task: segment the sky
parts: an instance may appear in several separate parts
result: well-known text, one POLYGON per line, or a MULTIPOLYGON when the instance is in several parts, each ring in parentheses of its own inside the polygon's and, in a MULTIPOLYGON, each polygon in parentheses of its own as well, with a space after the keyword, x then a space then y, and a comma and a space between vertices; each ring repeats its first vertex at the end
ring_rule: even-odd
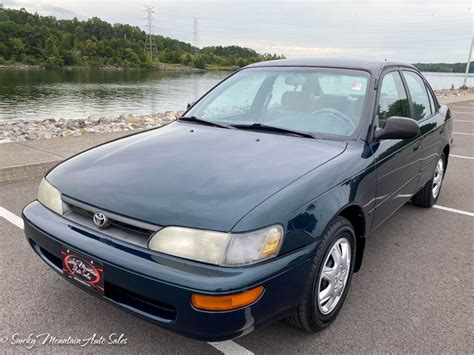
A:
POLYGON ((259 52, 282 54, 289 58, 310 57, 345 57, 395 60, 413 63, 418 62, 466 62, 473 34, 473 12, 474 0, 318 0, 309 1, 289 0, 147 0, 140 1, 111 0, 0 0, 6 7, 21 8, 44 15, 51 15, 64 19, 75 17, 85 19, 96 16, 112 23, 128 23, 146 29, 144 4, 154 6, 154 33, 189 42, 194 44, 193 19, 197 17, 197 45, 201 47, 213 45, 229 45, 234 44, 255 49, 259 52))

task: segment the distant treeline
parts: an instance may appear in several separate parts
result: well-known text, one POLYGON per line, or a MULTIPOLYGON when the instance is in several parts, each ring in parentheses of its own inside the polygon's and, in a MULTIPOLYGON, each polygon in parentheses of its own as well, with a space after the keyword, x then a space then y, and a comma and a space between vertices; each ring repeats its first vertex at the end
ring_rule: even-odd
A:
MULTIPOLYGON (((466 68, 466 63, 455 63, 451 64, 447 63, 417 63, 413 64, 418 70, 428 72, 445 72, 460 73, 464 73, 466 68)), ((474 73, 474 62, 470 62, 469 73, 474 73)))
POLYGON ((80 66, 100 67, 105 66, 128 67, 157 67, 159 62, 163 63, 180 64, 203 69, 207 67, 241 67, 254 62, 281 58, 283 57, 271 54, 259 54, 254 50, 237 46, 216 46, 199 49, 194 47, 190 44, 166 37, 160 36, 153 36, 160 56, 152 61, 151 55, 145 51, 146 33, 138 27, 124 24, 111 24, 96 17, 83 21, 77 19, 67 20, 59 20, 52 16, 41 16, 36 13, 29 13, 25 9, 17 10, 5 8, 0 4, 0 64, 17 64, 42 65, 47 67, 80 66))

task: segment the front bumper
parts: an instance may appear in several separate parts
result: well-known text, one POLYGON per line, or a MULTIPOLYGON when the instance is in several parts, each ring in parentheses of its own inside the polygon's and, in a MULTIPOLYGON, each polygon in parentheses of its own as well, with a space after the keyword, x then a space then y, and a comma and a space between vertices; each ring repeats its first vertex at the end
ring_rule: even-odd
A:
POLYGON ((28 205, 23 212, 26 236, 31 246, 42 259, 58 273, 62 274, 61 246, 65 246, 99 260, 103 263, 105 286, 104 299, 130 312, 170 330, 195 339, 210 341, 220 341, 237 337, 252 331, 255 327, 264 323, 280 319, 290 314, 300 300, 314 249, 314 244, 265 263, 246 267, 231 268, 207 265, 162 254, 116 240, 71 222, 54 213, 35 201, 28 205), (222 312, 208 312, 195 309, 190 302, 192 293, 219 295, 240 292, 263 284, 265 290, 260 299, 253 304, 240 309, 222 312))

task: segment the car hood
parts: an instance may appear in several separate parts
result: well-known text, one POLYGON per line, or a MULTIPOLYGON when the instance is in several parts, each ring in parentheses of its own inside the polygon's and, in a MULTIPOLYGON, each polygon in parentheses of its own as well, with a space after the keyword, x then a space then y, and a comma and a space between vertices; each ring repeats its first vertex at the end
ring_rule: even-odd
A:
POLYGON ((345 142, 326 141, 278 134, 226 129, 206 126, 185 122, 174 122, 168 126, 123 138, 86 151, 60 164, 47 175, 47 179, 63 194, 103 210, 159 225, 175 225, 214 230, 229 231, 247 213, 263 201, 300 177, 343 152, 346 146, 345 142))

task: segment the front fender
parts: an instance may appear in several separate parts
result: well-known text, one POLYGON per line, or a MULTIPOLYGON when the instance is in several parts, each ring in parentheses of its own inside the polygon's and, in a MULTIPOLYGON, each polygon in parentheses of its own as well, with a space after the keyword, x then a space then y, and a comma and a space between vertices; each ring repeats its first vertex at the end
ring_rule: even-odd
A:
POLYGON ((375 200, 375 171, 371 154, 366 151, 365 143, 355 143, 340 156, 294 182, 256 207, 245 216, 234 226, 233 231, 238 232, 256 229, 262 226, 280 223, 285 226, 285 239, 282 247, 281 255, 311 243, 318 242, 328 223, 344 209, 350 206, 357 206, 362 210, 366 232, 370 230, 372 213, 375 200))

